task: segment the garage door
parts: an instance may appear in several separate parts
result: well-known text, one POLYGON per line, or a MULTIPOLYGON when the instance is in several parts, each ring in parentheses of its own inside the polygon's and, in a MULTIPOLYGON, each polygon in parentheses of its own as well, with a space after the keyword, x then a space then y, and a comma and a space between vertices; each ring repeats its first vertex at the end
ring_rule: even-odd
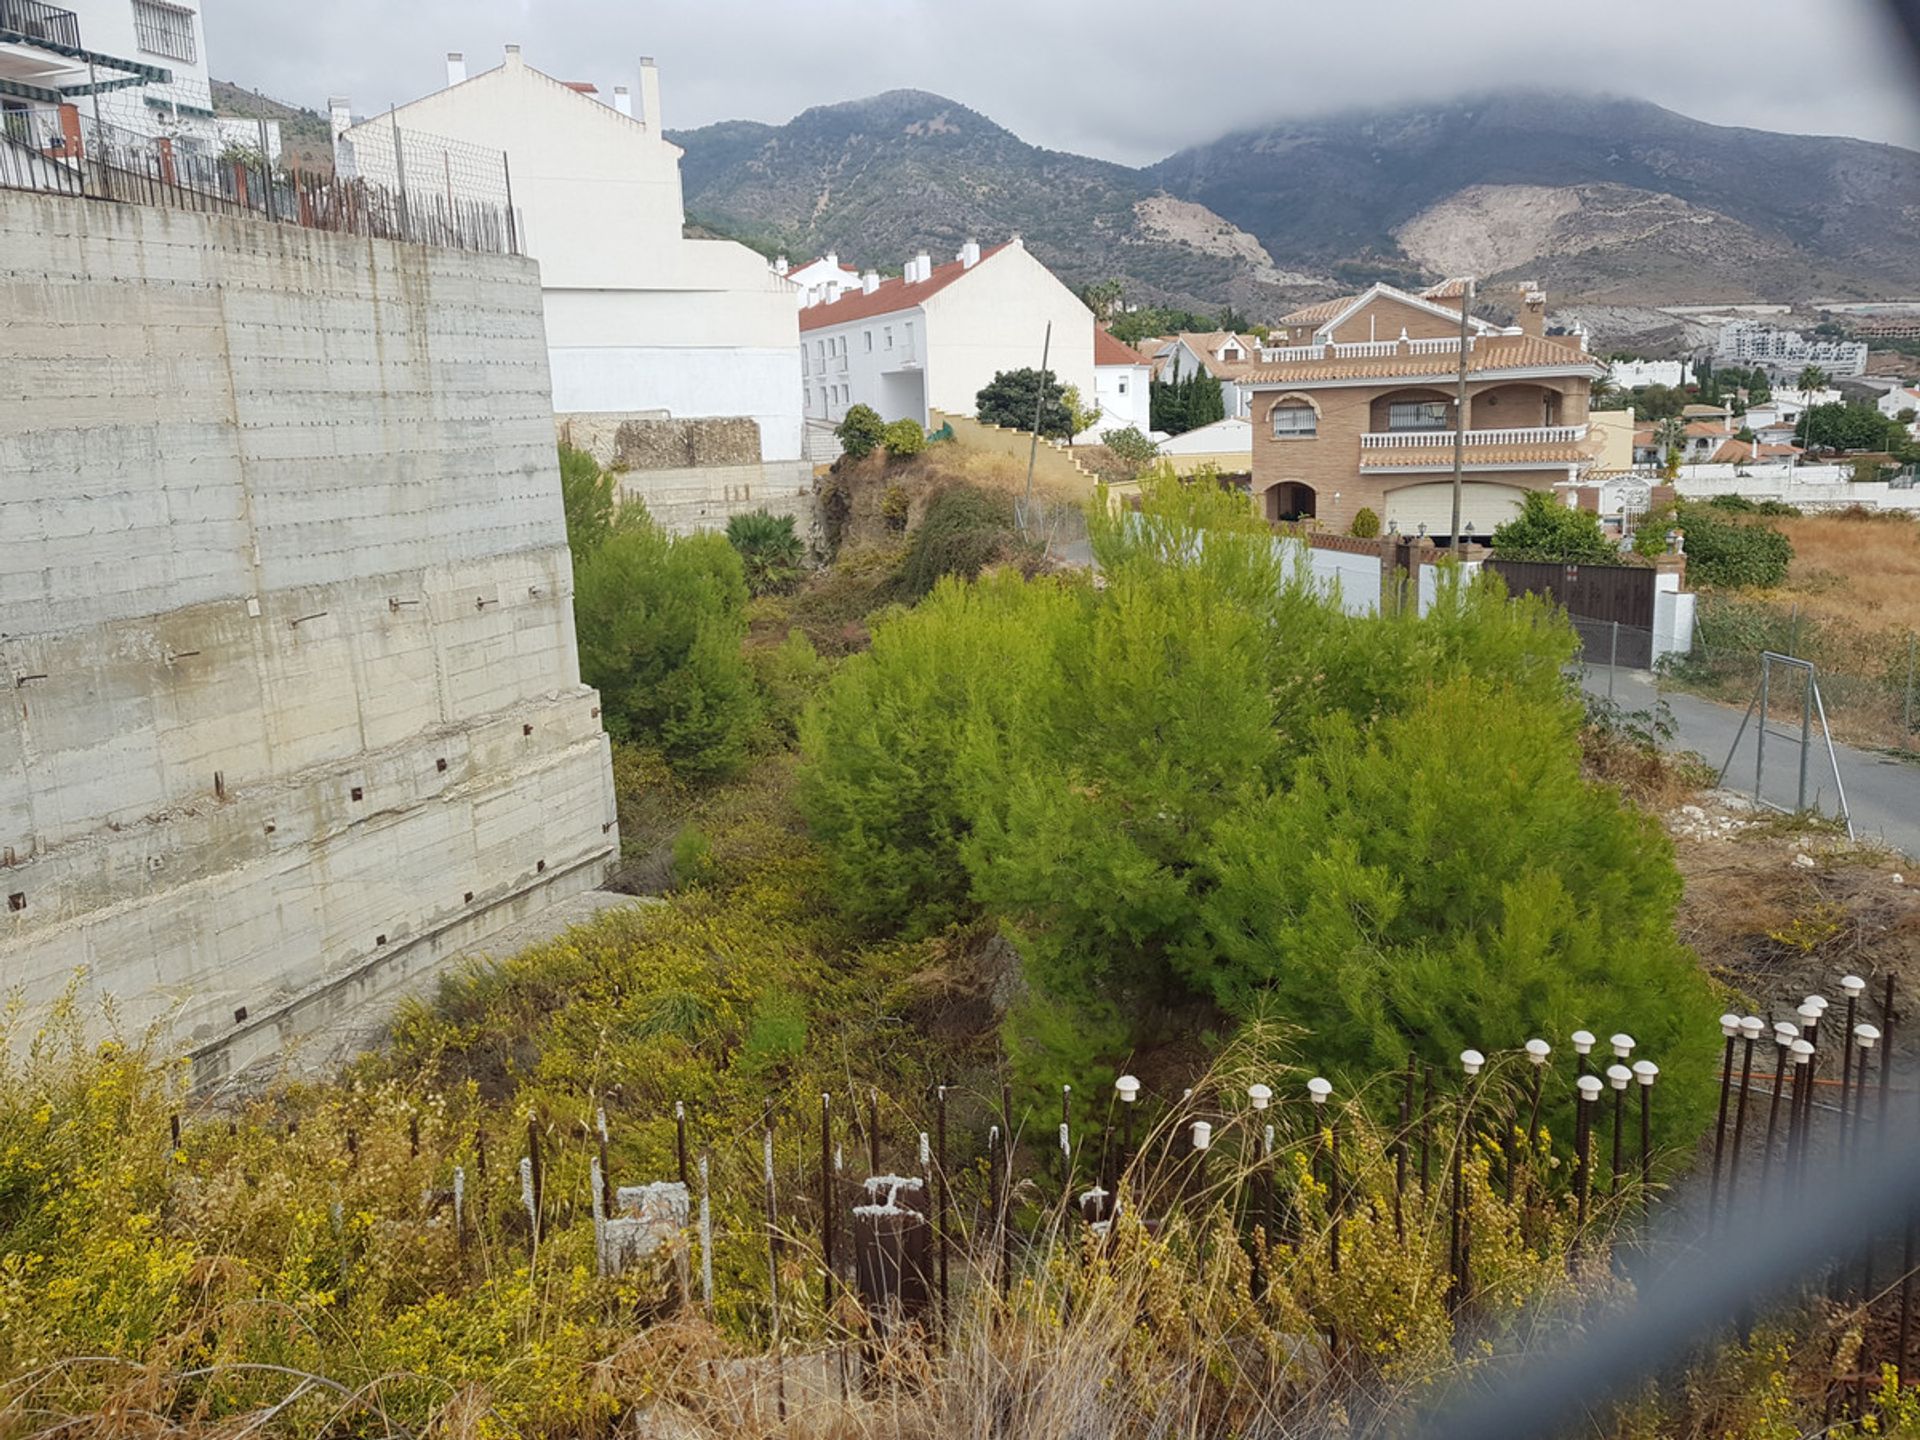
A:
MULTIPOLYGON (((1450 481, 1412 485, 1389 493, 1386 497, 1386 519, 1403 534, 1417 534, 1423 524, 1428 535, 1445 537, 1450 533, 1452 522, 1452 485, 1450 481)), ((1470 522, 1477 537, 1488 537, 1494 529, 1519 513, 1526 492, 1519 487, 1485 482, 1463 483, 1461 512, 1463 527, 1470 522)))

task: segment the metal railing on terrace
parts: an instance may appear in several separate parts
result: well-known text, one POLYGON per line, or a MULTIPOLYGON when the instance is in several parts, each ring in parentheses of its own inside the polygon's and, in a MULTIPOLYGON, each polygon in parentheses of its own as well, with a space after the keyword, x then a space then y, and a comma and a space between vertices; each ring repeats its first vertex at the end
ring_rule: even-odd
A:
MULTIPOLYGON (((1392 357, 1398 355, 1457 355, 1461 344, 1457 336, 1439 338, 1376 340, 1361 342, 1328 342, 1298 346, 1262 347, 1259 352, 1262 363, 1284 363, 1332 359, 1392 357)), ((1474 349, 1474 336, 1468 338, 1469 354, 1474 349)))
MULTIPOLYGON (((1590 431, 1587 424, 1567 426, 1519 427, 1492 429, 1470 429, 1465 432, 1464 443, 1469 446, 1541 445, 1576 443, 1585 439, 1590 431)), ((1454 444, 1454 432, 1450 430, 1402 430, 1363 433, 1360 440, 1362 449, 1391 449, 1450 446, 1454 444)))
POLYGON ((37 41, 76 50, 81 48, 80 20, 75 12, 42 3, 38 0, 0 0, 0 33, 21 37, 30 43, 37 41))
MULTIPOLYGON (((505 154, 439 141, 428 147, 442 162, 398 181, 301 171, 272 164, 256 149, 235 145, 216 153, 164 135, 147 135, 82 116, 74 105, 12 113, 0 134, 0 188, 241 217, 427 246, 516 255, 525 253, 522 227, 513 208, 505 154)), ((409 132, 395 132, 396 140, 404 144, 409 132)))

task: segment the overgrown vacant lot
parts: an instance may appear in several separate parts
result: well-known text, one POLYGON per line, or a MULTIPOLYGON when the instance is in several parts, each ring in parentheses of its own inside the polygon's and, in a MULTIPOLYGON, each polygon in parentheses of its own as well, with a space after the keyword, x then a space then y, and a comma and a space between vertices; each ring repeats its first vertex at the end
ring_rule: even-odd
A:
MULTIPOLYGON (((1688 781, 1617 731, 1590 726, 1563 676, 1573 639, 1549 611, 1451 584, 1429 617, 1347 618, 1277 569, 1265 529, 1231 496, 1162 480, 1135 522, 1092 521, 1101 586, 1005 547, 999 508, 935 492, 893 545, 852 546, 849 567, 749 597, 748 570, 724 541, 675 542, 612 514, 583 558, 583 639, 619 721, 623 823, 661 899, 464 975, 399 1019, 389 1046, 332 1082, 280 1089, 238 1108, 195 1097, 139 1036, 102 1043, 103 1016, 60 1016, 0 1076, 0 1433, 25 1435, 1248 1436, 1400 1433, 1414 1409, 1491 1360, 1578 1335, 1631 1298, 1631 1239, 1688 1172, 1712 1116, 1721 1008, 1775 1008, 1794 987, 1830 988, 1839 967, 1908 975, 1911 912, 1884 862, 1820 837, 1692 819, 1688 781), (849 1268, 853 1211, 873 1170, 928 1177, 949 1257, 948 1303, 896 1327, 862 1310, 849 1268), (1602 1142, 1577 1164, 1568 1034, 1626 1030, 1658 1065, 1647 1192, 1634 1151, 1618 1175, 1602 1142), (683 1106, 688 1181, 711 1204, 712 1240, 600 1274, 592 1166, 622 1185, 679 1176, 683 1106), (1074 1201, 1098 1183, 1123 1206, 1103 1238, 1074 1201), (1122 1072, 1143 1081, 1137 1114, 1111 1098, 1122 1072), (623 598, 618 576, 636 555, 660 560, 623 598), (1555 1045, 1543 1072, 1518 1049, 1532 1035, 1555 1045)), ((1713 1341, 1582 1433, 1737 1437, 1916 1432, 1910 1402, 1879 1383, 1885 1346, 1843 1288, 1713 1341)))
POLYGON ((1813 616, 1879 631, 1920 631, 1920 523, 1906 516, 1871 517, 1842 514, 1784 518, 1773 522, 1792 542, 1795 551, 1784 593, 1813 616))

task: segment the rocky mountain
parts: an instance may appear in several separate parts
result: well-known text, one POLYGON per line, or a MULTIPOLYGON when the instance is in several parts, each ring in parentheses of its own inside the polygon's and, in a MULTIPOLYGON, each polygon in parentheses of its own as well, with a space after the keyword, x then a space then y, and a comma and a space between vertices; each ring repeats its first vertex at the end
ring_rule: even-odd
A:
POLYGON ((1244 307, 1325 277, 1290 275, 1275 265, 1256 240, 1203 207, 1163 194, 1128 167, 1032 146, 968 107, 925 92, 903 90, 806 111, 784 126, 729 121, 669 136, 684 148, 683 189, 689 221, 801 257, 834 249, 858 264, 894 268, 922 248, 944 259, 969 237, 992 243, 1017 232, 1038 257, 1075 285, 1122 275, 1136 300, 1211 308, 1231 301, 1244 307))
POLYGON ((948 254, 969 235, 988 242, 1016 232, 1071 284, 1121 276, 1135 301, 1263 310, 1376 278, 1416 280, 1448 273, 1538 277, 1560 297, 1614 305, 1911 294, 1920 258, 1920 154, 1882 144, 1713 126, 1640 101, 1522 91, 1396 111, 1283 122, 1182 151, 1141 170, 1034 147, 962 105, 924 92, 903 91, 807 111, 784 126, 731 122, 679 134, 688 212, 703 223, 798 255, 834 248, 859 264, 892 265, 919 249, 948 254))

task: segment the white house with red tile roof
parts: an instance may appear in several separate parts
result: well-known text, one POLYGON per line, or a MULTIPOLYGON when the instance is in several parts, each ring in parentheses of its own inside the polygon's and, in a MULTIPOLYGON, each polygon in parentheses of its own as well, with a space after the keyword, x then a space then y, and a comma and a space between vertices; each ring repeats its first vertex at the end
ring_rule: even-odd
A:
POLYGON ((642 58, 637 110, 625 87, 615 87, 610 104, 524 63, 517 46, 508 46, 501 66, 468 78, 463 58, 449 55, 447 87, 359 125, 348 124, 346 101, 336 102, 336 163, 348 173, 393 184, 393 130, 412 136, 404 159, 416 186, 418 170, 459 174, 462 144, 507 154, 512 198, 527 252, 540 266, 554 408, 559 414, 663 412, 674 418, 747 417, 758 422, 763 463, 798 464, 803 453, 794 290, 760 255, 734 241, 685 238, 679 148, 663 136, 658 70, 642 58))
POLYGON ((1103 327, 1096 325, 1093 356, 1095 381, 1094 397, 1101 416, 1087 433, 1092 439, 1116 429, 1136 428, 1145 436, 1150 430, 1150 386, 1153 362, 1134 347, 1119 340, 1103 327))
POLYGON ((797 267, 790 266, 783 255, 775 262, 774 269, 797 287, 796 301, 799 308, 835 299, 841 294, 859 288, 861 277, 859 271, 842 263, 836 252, 829 251, 824 255, 797 267))
POLYGON ((908 261, 900 277, 883 279, 870 269, 853 292, 803 308, 799 315, 804 406, 808 420, 837 424, 852 404, 867 404, 888 421, 911 417, 925 426, 932 410, 972 416, 978 393, 1001 371, 1040 367, 1048 324, 1052 326, 1047 368, 1088 400, 1096 395, 1093 314, 1078 298, 1015 239, 984 249, 969 240, 951 262, 935 266, 925 252, 908 261))

